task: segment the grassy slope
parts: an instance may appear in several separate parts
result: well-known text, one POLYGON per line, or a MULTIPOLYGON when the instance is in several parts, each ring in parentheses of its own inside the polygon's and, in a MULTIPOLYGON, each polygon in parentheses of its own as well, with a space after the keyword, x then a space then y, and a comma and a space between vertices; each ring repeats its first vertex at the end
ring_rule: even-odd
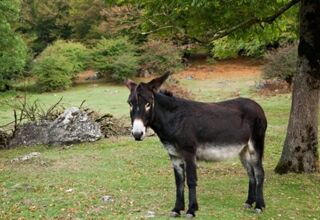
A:
MULTIPOLYGON (((124 115, 128 114, 129 109, 127 103, 127 96, 128 92, 126 87, 122 86, 118 86, 110 84, 93 84, 89 85, 83 85, 75 87, 67 91, 61 92, 52 93, 34 94, 28 94, 27 97, 30 102, 37 99, 43 104, 48 107, 52 105, 58 101, 62 96, 63 98, 62 102, 66 107, 75 106, 79 106, 83 100, 86 100, 85 105, 100 112, 105 113, 111 113, 118 117, 124 115)), ((0 112, 1 116, 0 121, 0 125, 12 121, 13 115, 13 110, 4 105, 0 106, 0 112)), ((20 93, 14 94, 10 93, 8 94, 0 94, 0 102, 6 100, 10 100, 10 102, 18 101, 17 97, 23 97, 24 93, 20 93)))
MULTIPOLYGON (((70 217, 84 219, 141 219, 148 210, 155 211, 157 219, 167 219, 168 212, 172 207, 174 200, 174 180, 169 160, 156 137, 152 137, 142 142, 135 142, 130 138, 102 140, 93 144, 81 144, 66 148, 52 148, 44 146, 6 150, 0 151, 0 219, 6 219, 23 217, 27 219, 42 218, 65 218, 70 217), (37 150, 43 154, 41 158, 22 164, 11 164, 9 159, 37 150), (101 197, 105 195, 111 195, 115 201, 108 203, 101 203, 101 197), (65 191, 73 188, 72 192, 65 191)), ((197 215, 199 219, 319 219, 320 207, 320 174, 304 175, 291 174, 282 176, 274 174, 273 170, 279 158, 285 133, 288 116, 290 99, 289 95, 281 95, 274 97, 261 97, 252 93, 249 87, 254 81, 232 81, 218 89, 221 82, 195 81, 183 81, 198 94, 199 99, 207 101, 224 99, 232 96, 239 91, 243 95, 252 97, 264 106, 269 122, 266 142, 265 165, 266 172, 265 193, 267 208, 263 214, 257 215, 247 210, 243 210, 241 206, 245 199, 248 179, 239 161, 235 160, 217 163, 199 163, 199 184, 198 191, 200 210, 197 215)), ((106 92, 106 87, 90 89, 82 87, 63 93, 63 96, 77 104, 91 93, 93 99, 89 106, 98 107, 105 111, 112 111, 116 114, 120 114, 127 112, 126 100, 127 92, 124 88, 114 88, 120 92, 114 94, 110 94, 102 98, 106 92)), ((51 101, 51 94, 45 94, 40 97, 47 102, 51 101)))

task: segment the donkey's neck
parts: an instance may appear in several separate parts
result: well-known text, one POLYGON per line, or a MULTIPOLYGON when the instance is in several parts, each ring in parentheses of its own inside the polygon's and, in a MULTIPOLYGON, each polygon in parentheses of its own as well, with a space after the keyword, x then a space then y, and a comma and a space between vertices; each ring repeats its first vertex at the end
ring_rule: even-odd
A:
POLYGON ((162 142, 170 142, 170 139, 175 131, 174 123, 176 115, 176 114, 179 110, 179 103, 181 102, 178 98, 164 95, 165 94, 157 93, 154 96, 154 103, 155 101, 154 110, 154 119, 150 126, 155 132, 158 136, 162 142))

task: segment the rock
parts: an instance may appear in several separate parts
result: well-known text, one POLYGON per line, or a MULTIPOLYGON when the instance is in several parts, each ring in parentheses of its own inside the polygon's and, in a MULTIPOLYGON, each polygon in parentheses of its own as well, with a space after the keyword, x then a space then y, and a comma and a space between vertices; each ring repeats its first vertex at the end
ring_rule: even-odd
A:
POLYGON ((263 89, 266 85, 266 81, 261 81, 257 83, 256 83, 255 87, 257 88, 255 89, 263 89))
POLYGON ((11 160, 11 163, 16 162, 22 162, 30 160, 34 158, 40 157, 41 155, 41 153, 37 152, 34 152, 27 154, 11 160))
POLYGON ((102 197, 101 200, 104 204, 105 203, 113 202, 113 200, 112 196, 106 195, 102 197))
POLYGON ((92 142, 97 140, 102 137, 100 126, 99 124, 94 122, 88 117, 86 113, 75 107, 73 107, 68 109, 50 124, 48 131, 48 144, 70 144, 84 142, 92 142))
POLYGON ((100 125, 89 118, 85 112, 76 107, 71 108, 67 109, 57 118, 53 121, 49 121, 33 122, 24 124, 17 129, 15 133, 13 138, 9 141, 9 146, 30 146, 40 144, 49 144, 56 145, 71 144, 83 142, 90 142, 98 140, 102 137, 100 125))
POLYGON ((65 193, 70 193, 74 191, 71 187, 70 189, 65 190, 65 193))
POLYGON ((9 147, 16 146, 31 146, 39 144, 47 144, 48 142, 48 127, 50 124, 50 122, 44 121, 40 122, 32 122, 24 124, 18 127, 18 128, 15 132, 13 137, 9 142, 9 147))
POLYGON ((9 139, 10 141, 11 136, 10 134, 2 130, 0 130, 0 149, 3 149, 8 147, 9 139))
POLYGON ((155 216, 155 212, 153 211, 147 211, 147 212, 144 217, 147 218, 154 218, 155 216))

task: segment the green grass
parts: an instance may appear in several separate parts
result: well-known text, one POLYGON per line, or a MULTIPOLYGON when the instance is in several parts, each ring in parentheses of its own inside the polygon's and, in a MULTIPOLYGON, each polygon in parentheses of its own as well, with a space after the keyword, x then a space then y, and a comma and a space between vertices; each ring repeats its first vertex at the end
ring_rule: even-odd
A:
MULTIPOLYGON (((94 143, 87 143, 65 147, 53 147, 43 146, 18 148, 0 151, 0 219, 17 219, 21 217, 26 219, 144 219, 147 211, 154 211, 157 219, 168 219, 169 210, 173 207, 175 195, 175 187, 172 169, 167 154, 156 137, 150 137, 141 142, 135 142, 129 137, 102 140, 94 143), (11 163, 10 160, 16 157, 34 151, 41 152, 41 157, 25 163, 11 163), (109 203, 103 203, 100 198, 105 195, 112 195, 113 201, 109 203)), ((233 97, 239 89, 242 96, 252 97, 262 105, 266 112, 269 123, 267 133, 264 163, 266 173, 265 190, 265 198, 267 207, 264 213, 257 215, 251 211, 242 209, 242 204, 245 200, 247 192, 247 176, 238 159, 217 163, 211 163, 199 162, 198 177, 198 197, 200 209, 197 213, 198 219, 319 219, 320 209, 320 174, 292 174, 280 176, 273 172, 281 153, 287 125, 290 103, 290 95, 281 95, 270 97, 259 96, 253 92, 252 87, 255 81, 229 81, 227 87, 216 88, 218 81, 194 81, 183 82, 194 91, 198 91, 197 95, 199 100, 212 101, 233 97)), ((100 85, 95 87, 87 86, 78 87, 63 93, 34 95, 42 101, 49 104, 63 95, 65 103, 78 105, 84 98, 88 100, 87 105, 105 112, 111 112, 116 115, 127 115, 128 108, 126 102, 128 92, 125 87, 100 85)))
MULTIPOLYGON (((115 85, 111 84, 98 84, 90 84, 77 86, 63 92, 47 93, 37 94, 39 93, 31 93, 27 94, 27 98, 31 103, 35 100, 39 100, 43 104, 48 107, 52 106, 54 104, 63 96, 62 104, 67 107, 75 106, 79 106, 83 100, 86 100, 85 105, 93 109, 102 113, 110 113, 118 117, 124 115, 128 115, 129 109, 127 102, 128 93, 128 89, 124 86, 115 85)), ((7 123, 13 120, 13 110, 6 105, 1 105, 0 110, 1 117, 0 120, 0 125, 7 123)), ((8 100, 12 103, 16 102, 24 96, 24 93, 20 92, 13 93, 11 92, 8 94, 0 94, 0 103, 6 100, 8 100)))

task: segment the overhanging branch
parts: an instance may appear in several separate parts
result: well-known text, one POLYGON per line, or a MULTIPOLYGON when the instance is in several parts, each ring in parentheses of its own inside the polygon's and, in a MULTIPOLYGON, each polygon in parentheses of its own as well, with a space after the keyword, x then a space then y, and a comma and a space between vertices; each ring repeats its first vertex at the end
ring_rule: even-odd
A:
POLYGON ((299 0, 293 0, 281 8, 274 14, 273 15, 262 18, 260 18, 254 17, 239 24, 227 29, 219 31, 211 38, 212 41, 223 37, 228 35, 233 32, 241 28, 247 28, 255 24, 260 23, 271 23, 275 20, 281 15, 293 6, 299 2, 301 1, 299 0))

